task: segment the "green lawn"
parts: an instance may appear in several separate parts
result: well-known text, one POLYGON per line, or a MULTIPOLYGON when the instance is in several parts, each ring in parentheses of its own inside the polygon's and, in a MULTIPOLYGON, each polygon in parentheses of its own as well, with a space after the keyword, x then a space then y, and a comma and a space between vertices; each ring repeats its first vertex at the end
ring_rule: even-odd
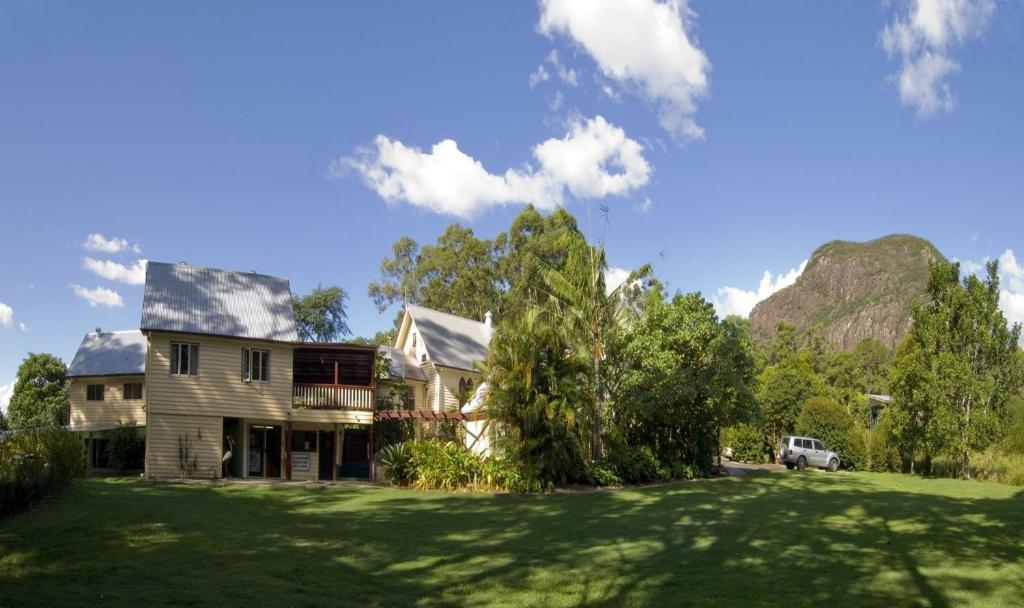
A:
POLYGON ((1007 606, 1024 604, 1024 490, 1000 485, 875 474, 822 474, 774 473, 618 491, 526 496, 447 494, 341 486, 332 487, 162 484, 124 480, 88 480, 60 499, 0 523, 0 606, 35 605, 208 605, 227 607, 342 605, 592 605, 951 606, 972 605, 1007 606))

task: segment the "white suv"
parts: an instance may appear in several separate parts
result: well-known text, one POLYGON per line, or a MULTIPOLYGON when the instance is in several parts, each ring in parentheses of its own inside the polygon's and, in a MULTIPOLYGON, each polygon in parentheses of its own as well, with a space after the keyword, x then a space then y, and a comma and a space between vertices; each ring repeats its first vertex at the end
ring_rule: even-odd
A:
POLYGON ((789 469, 797 468, 799 470, 803 470, 808 466, 824 468, 831 472, 838 470, 841 461, 838 454, 827 449, 821 440, 815 438, 794 436, 784 436, 780 445, 779 456, 780 461, 789 469))

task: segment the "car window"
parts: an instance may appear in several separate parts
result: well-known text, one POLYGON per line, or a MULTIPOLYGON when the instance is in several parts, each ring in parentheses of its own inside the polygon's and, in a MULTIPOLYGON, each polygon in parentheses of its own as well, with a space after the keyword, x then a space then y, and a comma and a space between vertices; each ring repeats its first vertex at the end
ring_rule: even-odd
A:
POLYGON ((819 450, 825 450, 825 448, 821 441, 815 440, 814 440, 814 449, 819 450))
POLYGON ((801 439, 800 442, 800 447, 804 449, 810 449, 811 445, 809 440, 805 439, 801 439))
POLYGON ((789 447, 790 443, 791 437, 787 436, 784 436, 781 443, 783 447, 789 447))

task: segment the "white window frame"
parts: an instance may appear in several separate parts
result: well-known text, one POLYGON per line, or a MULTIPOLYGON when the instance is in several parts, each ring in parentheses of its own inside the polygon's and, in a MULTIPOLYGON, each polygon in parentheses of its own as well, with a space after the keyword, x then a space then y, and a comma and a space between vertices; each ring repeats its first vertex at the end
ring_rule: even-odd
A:
POLYGON ((253 349, 245 347, 242 351, 241 374, 242 381, 247 383, 254 382, 261 382, 266 383, 270 382, 270 350, 253 349), (253 373, 257 370, 262 370, 262 377, 256 377, 261 374, 253 373))
POLYGON ((170 377, 198 377, 199 344, 194 343, 176 342, 170 342, 170 377), (187 369, 182 370, 180 353, 182 348, 188 348, 187 369), (174 353, 177 348, 178 354, 174 353))

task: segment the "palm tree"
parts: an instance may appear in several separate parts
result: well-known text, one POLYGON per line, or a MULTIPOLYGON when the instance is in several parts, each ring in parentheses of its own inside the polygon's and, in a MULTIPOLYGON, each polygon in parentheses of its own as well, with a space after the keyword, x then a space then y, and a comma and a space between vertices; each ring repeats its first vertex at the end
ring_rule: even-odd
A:
POLYGON ((579 232, 566 232, 560 242, 566 257, 561 268, 545 265, 543 275, 546 291, 552 300, 545 309, 558 318, 561 326, 580 347, 590 351, 593 363, 592 458, 596 461, 602 457, 601 426, 602 392, 601 365, 607 341, 613 332, 627 328, 636 317, 636 298, 627 297, 628 292, 634 289, 637 282, 650 276, 652 271, 649 264, 631 272, 627 279, 613 290, 606 290, 605 274, 608 268, 603 241, 592 247, 579 232))

